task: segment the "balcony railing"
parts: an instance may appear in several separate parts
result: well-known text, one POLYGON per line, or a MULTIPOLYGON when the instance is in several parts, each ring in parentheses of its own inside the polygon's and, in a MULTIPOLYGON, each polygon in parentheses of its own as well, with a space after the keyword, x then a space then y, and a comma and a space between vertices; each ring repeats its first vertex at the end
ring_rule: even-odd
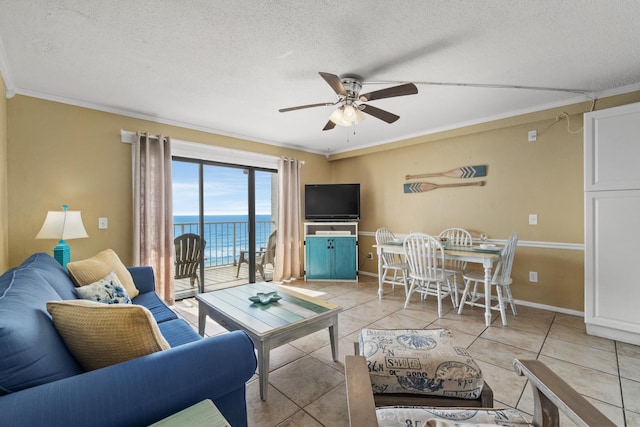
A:
MULTIPOLYGON (((205 267, 211 267, 229 265, 236 265, 239 259, 241 251, 248 250, 248 238, 249 222, 204 222, 204 238, 206 242, 204 254, 205 260, 205 267)), ((256 221, 256 250, 267 245, 268 238, 271 233, 274 226, 273 221, 256 221)), ((192 233, 200 235, 200 224, 194 222, 186 223, 174 224, 174 237, 187 233, 192 233)))

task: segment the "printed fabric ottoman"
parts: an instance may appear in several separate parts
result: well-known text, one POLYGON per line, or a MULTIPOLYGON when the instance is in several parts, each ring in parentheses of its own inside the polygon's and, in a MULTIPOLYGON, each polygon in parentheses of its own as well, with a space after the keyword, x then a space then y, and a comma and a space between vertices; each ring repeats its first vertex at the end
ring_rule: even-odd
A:
POLYGON ((421 427, 425 426, 432 427, 473 427, 486 426, 521 427, 532 426, 520 412, 514 409, 450 409, 397 406, 395 407, 384 407, 376 408, 376 415, 379 427, 421 427))
POLYGON ((480 368, 464 348, 455 346, 453 335, 448 329, 418 330, 393 330, 363 329, 359 335, 360 354, 366 358, 374 394, 397 393, 404 393, 453 397, 464 399, 476 399, 480 396, 484 383, 480 368))

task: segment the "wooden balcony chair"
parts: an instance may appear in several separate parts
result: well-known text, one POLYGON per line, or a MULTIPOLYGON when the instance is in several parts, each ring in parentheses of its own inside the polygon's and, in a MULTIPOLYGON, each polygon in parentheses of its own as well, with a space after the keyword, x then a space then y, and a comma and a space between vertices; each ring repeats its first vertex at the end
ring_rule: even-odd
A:
POLYGON ((481 424, 510 425, 528 425, 536 427, 555 427, 560 425, 559 411, 563 413, 576 425, 589 426, 616 426, 613 422, 539 360, 514 360, 514 368, 517 374, 527 378, 533 391, 534 409, 533 419, 530 424, 520 412, 513 409, 487 408, 435 408, 422 405, 413 407, 391 406, 377 408, 374 399, 366 360, 364 356, 356 356, 346 355, 345 360, 345 382, 347 390, 347 403, 350 427, 406 427, 410 420, 412 426, 468 426, 481 424))
MULTIPOLYGON (((266 247, 261 247, 256 253, 256 269, 260 274, 263 280, 264 281, 268 281, 265 274, 265 266, 269 264, 274 265, 277 235, 277 229, 270 234, 266 247)), ((249 251, 245 250, 241 250, 238 265, 236 277, 239 277, 240 268, 243 263, 249 264, 249 251)))
POLYGON ((174 239, 175 257, 175 279, 189 278, 191 286, 195 286, 196 281, 200 284, 198 273, 200 262, 200 258, 206 245, 206 241, 196 234, 188 233, 179 236, 174 239))

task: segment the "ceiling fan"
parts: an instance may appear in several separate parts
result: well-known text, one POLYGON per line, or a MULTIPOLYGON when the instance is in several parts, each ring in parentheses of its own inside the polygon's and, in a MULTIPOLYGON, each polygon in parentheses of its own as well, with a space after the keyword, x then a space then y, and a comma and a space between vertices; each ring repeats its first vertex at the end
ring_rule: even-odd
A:
POLYGON ((418 90, 414 83, 408 83, 363 94, 359 94, 362 87, 362 79, 355 75, 344 75, 342 78, 331 73, 319 72, 320 76, 331 86, 339 99, 335 102, 319 103, 279 109, 280 112, 285 112, 323 106, 340 105, 332 114, 322 131, 333 129, 337 125, 347 127, 361 122, 364 118, 363 112, 388 123, 392 123, 399 119, 399 116, 389 112, 364 103, 366 102, 386 98, 417 94, 418 90))

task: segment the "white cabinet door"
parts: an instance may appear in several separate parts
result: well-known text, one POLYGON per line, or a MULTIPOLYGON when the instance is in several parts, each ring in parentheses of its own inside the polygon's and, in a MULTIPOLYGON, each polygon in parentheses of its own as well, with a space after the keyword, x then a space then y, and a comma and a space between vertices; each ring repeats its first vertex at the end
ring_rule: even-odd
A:
POLYGON ((640 102, 623 106, 588 113, 584 115, 585 161, 585 191, 619 190, 626 189, 640 189, 640 102))
POLYGON ((640 344, 640 197, 640 190, 625 190, 619 191, 587 192, 585 199, 585 284, 585 319, 588 333, 628 342, 640 344))

